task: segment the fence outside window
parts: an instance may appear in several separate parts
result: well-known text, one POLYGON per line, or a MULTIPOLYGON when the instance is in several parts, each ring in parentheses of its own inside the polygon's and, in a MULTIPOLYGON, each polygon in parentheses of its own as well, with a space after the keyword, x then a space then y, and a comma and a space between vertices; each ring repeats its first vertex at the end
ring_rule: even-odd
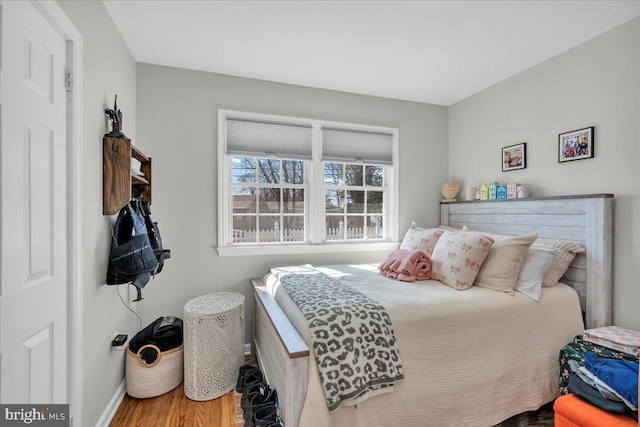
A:
MULTIPOLYGON (((237 229, 233 229, 233 243, 253 243, 257 241, 264 242, 299 242, 304 241, 304 229, 282 229, 282 240, 280 240, 280 227, 276 221, 273 228, 267 228, 258 230, 254 229, 241 230, 237 229)), ((383 239, 382 230, 379 224, 373 226, 363 227, 346 227, 346 239, 351 240, 365 239, 365 230, 367 239, 383 239)), ((339 227, 325 229, 326 240, 345 240, 345 230, 344 226, 341 222, 339 227)))

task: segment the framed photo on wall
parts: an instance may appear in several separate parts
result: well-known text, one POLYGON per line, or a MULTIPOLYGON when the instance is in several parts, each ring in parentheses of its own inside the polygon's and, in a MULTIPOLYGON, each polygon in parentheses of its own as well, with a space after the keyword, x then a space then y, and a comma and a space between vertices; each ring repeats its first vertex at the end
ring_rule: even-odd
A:
POLYGON ((558 162, 564 162, 585 159, 594 157, 594 126, 586 128, 559 134, 558 148, 559 152, 558 162))
POLYGON ((502 172, 526 168, 526 142, 502 148, 502 172))

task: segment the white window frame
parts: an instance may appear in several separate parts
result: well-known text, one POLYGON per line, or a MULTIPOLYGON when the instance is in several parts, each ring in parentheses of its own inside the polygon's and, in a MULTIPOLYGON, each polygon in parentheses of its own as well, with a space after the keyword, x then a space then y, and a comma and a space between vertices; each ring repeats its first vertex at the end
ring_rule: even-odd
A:
POLYGON ((241 256, 313 253, 390 250, 398 248, 399 230, 399 132, 397 128, 382 127, 313 119, 226 110, 218 110, 218 244, 217 251, 220 256, 241 256), (303 242, 240 244, 234 244, 232 236, 233 206, 230 193, 232 176, 230 157, 226 152, 226 123, 227 119, 232 119, 312 126, 312 160, 305 161, 305 179, 308 184, 308 190, 305 195, 305 225, 307 241, 303 242), (393 165, 385 167, 385 179, 388 187, 384 203, 383 229, 387 234, 387 240, 324 240, 325 216, 325 189, 324 184, 321 140, 323 127, 339 128, 354 131, 387 133, 392 135, 392 149, 393 165))

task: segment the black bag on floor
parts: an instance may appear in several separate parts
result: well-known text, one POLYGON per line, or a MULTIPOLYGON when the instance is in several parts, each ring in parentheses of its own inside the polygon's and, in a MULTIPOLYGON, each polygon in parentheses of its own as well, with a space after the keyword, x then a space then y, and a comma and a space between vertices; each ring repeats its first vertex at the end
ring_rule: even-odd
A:
MULTIPOLYGON (((136 334, 129 343, 129 349, 134 353, 138 353, 139 349, 144 346, 150 344, 154 345, 164 352, 178 347, 182 344, 183 338, 183 321, 177 317, 170 316, 168 317, 160 317, 136 334)), ((145 349, 142 354, 143 359, 148 363, 152 363, 157 355, 152 351, 145 349)))

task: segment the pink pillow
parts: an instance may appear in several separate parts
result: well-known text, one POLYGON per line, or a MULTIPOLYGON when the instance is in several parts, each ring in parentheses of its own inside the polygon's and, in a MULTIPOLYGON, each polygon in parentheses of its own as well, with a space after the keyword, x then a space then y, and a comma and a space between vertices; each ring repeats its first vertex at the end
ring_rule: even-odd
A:
POLYGON ((480 234, 476 232, 455 232, 445 231, 438 241, 432 255, 432 279, 438 280, 451 287, 460 290, 466 290, 472 286, 481 266, 494 242, 492 238, 480 234))
POLYGON ((412 226, 408 230, 401 244, 400 249, 411 251, 421 251, 426 252, 429 254, 433 251, 439 238, 445 231, 437 228, 427 229, 417 227, 415 222, 412 222, 412 226))

